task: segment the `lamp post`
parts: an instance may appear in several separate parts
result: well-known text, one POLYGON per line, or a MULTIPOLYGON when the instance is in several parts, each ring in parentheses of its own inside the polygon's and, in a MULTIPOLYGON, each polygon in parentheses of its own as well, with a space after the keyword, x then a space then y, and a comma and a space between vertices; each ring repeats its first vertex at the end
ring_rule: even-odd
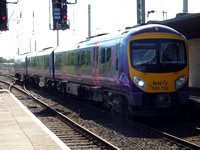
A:
POLYGON ((162 10, 163 16, 163 21, 164 19, 165 13, 166 15, 166 20, 167 18, 167 12, 163 11, 162 10))
POLYGON ((152 11, 148 11, 147 14, 147 19, 149 16, 149 14, 154 13, 155 13, 155 10, 150 10, 152 11))

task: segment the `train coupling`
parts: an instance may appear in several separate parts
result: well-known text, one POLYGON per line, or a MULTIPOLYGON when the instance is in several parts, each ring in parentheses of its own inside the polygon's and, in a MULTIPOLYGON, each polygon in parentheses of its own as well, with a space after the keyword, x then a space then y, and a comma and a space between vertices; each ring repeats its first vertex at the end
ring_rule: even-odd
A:
POLYGON ((161 95, 157 95, 155 99, 155 104, 156 108, 168 108, 172 106, 172 103, 171 98, 169 94, 159 94, 161 95))

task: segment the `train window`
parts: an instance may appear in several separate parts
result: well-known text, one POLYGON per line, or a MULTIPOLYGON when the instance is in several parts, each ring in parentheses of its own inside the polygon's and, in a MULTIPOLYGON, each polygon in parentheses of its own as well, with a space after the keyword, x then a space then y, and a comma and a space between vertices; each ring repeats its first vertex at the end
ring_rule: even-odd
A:
POLYGON ((132 44, 131 58, 132 56, 131 61, 132 59, 132 64, 136 66, 138 65, 142 65, 146 64, 150 65, 151 64, 156 64, 156 43, 147 42, 145 43, 138 41, 137 43, 135 42, 133 46, 132 44))
POLYGON ((37 63, 38 59, 36 57, 35 59, 35 65, 34 65, 37 69, 38 61, 37 63))
POLYGON ((165 63, 165 64, 168 63, 185 64, 184 47, 184 43, 174 41, 174 40, 170 41, 165 41, 161 42, 161 47, 160 58, 160 62, 165 63))
POLYGON ((33 67, 37 66, 36 65, 36 61, 34 57, 33 59, 33 67))
POLYGON ((78 62, 77 57, 77 53, 75 53, 75 59, 74 57, 75 62, 74 60, 75 66, 76 68, 78 63, 77 60, 78 62))
POLYGON ((80 67, 80 61, 81 59, 80 54, 82 53, 78 52, 77 55, 77 67, 80 67))
POLYGON ((31 67, 34 67, 34 58, 31 58, 31 67))
POLYGON ((105 49, 102 49, 101 52, 101 68, 105 68, 105 49))
POLYGON ((41 64, 40 60, 41 60, 38 56, 37 61, 37 67, 40 68, 41 66, 41 64))
POLYGON ((87 51, 87 55, 86 58, 87 56, 86 60, 87 58, 86 62, 86 66, 89 67, 90 67, 90 63, 91 55, 91 51, 87 51))
POLYGON ((37 65, 37 58, 34 58, 34 66, 36 69, 37 65))
POLYGON ((130 42, 130 59, 132 67, 139 71, 152 72, 173 72, 178 71, 182 69, 186 66, 186 60, 187 62, 186 55, 186 50, 184 41, 171 39, 142 39, 140 40, 135 40, 130 42))
POLYGON ((107 48, 107 57, 106 68, 111 68, 111 48, 107 48))
POLYGON ((55 66, 57 69, 58 65, 58 55, 56 55, 55 58, 55 66))
POLYGON ((29 68, 30 66, 31 68, 31 58, 28 58, 27 62, 29 63, 27 64, 29 68))
POLYGON ((58 55, 56 55, 55 62, 55 66, 57 69, 58 65, 58 55))
POLYGON ((36 61, 35 67, 38 69, 40 69, 40 65, 41 67, 40 62, 40 58, 38 57, 37 56, 36 61))
POLYGON ((75 55, 75 67, 79 67, 80 59, 80 52, 76 52, 75 55))
POLYGON ((55 63, 55 67, 60 68, 62 67, 62 54, 57 54, 56 57, 55 63))
POLYGON ((35 64, 35 58, 33 56, 32 61, 32 67, 35 67, 36 62, 35 64))
POLYGON ((71 63, 70 57, 71 59, 70 54, 71 53, 67 53, 67 66, 70 66, 71 65, 70 61, 71 63))
POLYGON ((36 60, 37 59, 33 58, 33 67, 36 67, 36 60))
POLYGON ((75 56, 74 58, 75 54, 73 53, 71 53, 71 67, 74 67, 74 62, 75 56))
POLYGON ((81 67, 85 67, 85 59, 86 61, 85 57, 86 59, 85 51, 82 51, 81 54, 81 67))
POLYGON ((47 70, 49 67, 49 56, 44 56, 44 70, 47 70))
POLYGON ((62 54, 60 54, 59 57, 59 65, 61 68, 62 64, 62 57, 63 59, 62 54))
POLYGON ((63 52, 62 63, 63 61, 62 65, 63 64, 62 66, 66 67, 66 55, 67 57, 66 52, 63 52))

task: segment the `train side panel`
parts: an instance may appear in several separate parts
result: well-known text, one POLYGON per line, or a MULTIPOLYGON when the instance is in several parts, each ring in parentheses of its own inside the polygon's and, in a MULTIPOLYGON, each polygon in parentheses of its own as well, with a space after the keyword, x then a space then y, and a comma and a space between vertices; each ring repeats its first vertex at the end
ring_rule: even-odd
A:
POLYGON ((89 39, 78 44, 76 48, 69 49, 58 47, 50 54, 36 54, 28 57, 28 62, 31 62, 28 66, 28 74, 38 77, 38 83, 44 82, 43 85, 51 90, 56 90, 64 95, 66 94, 73 95, 95 101, 102 102, 104 107, 110 109, 115 112, 125 114, 130 113, 136 115, 168 115, 179 111, 179 108, 183 108, 188 102, 188 86, 189 70, 188 49, 187 40, 178 32, 168 27, 160 25, 145 25, 143 26, 139 26, 121 33, 112 37, 106 36, 89 39))

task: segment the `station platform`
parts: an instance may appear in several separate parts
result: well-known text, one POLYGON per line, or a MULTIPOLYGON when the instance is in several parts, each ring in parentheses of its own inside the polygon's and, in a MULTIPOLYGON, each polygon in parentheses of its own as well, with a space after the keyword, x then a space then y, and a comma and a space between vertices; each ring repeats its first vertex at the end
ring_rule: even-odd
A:
POLYGON ((192 96, 200 97, 200 88, 194 88, 190 87, 189 89, 191 97, 192 96))
POLYGON ((57 150, 64 149, 68 150, 69 148, 53 133, 47 128, 45 127, 43 123, 36 118, 22 103, 8 91, 6 90, 0 89, 0 149, 3 150, 57 150))
POLYGON ((200 88, 189 88, 190 92, 190 101, 194 102, 198 104, 200 104, 200 88))

